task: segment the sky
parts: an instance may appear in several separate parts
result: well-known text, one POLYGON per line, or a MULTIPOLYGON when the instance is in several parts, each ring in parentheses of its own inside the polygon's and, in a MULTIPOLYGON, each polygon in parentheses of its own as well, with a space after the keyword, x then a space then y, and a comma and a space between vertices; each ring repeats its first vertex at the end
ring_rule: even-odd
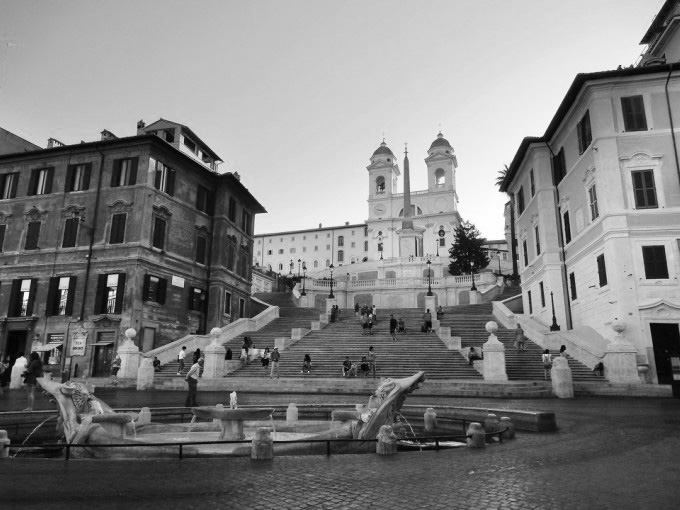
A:
POLYGON ((499 170, 510 163, 523 137, 542 135, 577 73, 603 71, 633 65, 644 48, 639 43, 664 0, 193 0, 0 0, 0 126, 43 147, 51 136, 67 144, 98 140, 100 131, 106 128, 119 136, 135 135, 137 121, 153 122, 161 117, 187 125, 224 160, 219 171, 239 172, 242 183, 269 212, 256 216, 255 234, 364 222, 368 218, 368 163, 382 139, 402 161, 404 144, 408 142, 412 192, 426 189, 426 151, 440 130, 456 151, 459 213, 489 239, 504 238, 503 206, 507 199, 494 184, 499 170))

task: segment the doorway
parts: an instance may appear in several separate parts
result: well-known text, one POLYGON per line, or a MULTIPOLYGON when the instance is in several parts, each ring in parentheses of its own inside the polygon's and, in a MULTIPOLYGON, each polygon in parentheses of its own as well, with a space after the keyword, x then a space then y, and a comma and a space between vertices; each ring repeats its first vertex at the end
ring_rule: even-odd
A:
POLYGON ((94 357, 92 371, 92 377, 104 377, 109 375, 113 356, 113 346, 114 332, 101 332, 97 334, 97 341, 94 345, 94 357))
POLYGON ((28 358, 28 353, 26 351, 26 346, 28 334, 27 330, 11 330, 7 332, 7 340, 2 358, 10 357, 10 367, 13 367, 15 361, 18 357, 19 353, 24 353, 25 357, 28 358))
POLYGON ((659 384, 672 384, 672 378, 671 363, 670 360, 671 356, 680 356, 680 325, 677 323, 650 323, 650 327, 656 367, 657 376, 659 384))

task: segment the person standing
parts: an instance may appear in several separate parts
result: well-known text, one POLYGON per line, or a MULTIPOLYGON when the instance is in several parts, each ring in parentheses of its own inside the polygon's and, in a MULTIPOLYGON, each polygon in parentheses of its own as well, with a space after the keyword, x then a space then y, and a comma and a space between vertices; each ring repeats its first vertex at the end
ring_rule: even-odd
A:
POLYGON ((305 373, 309 374, 311 372, 312 364, 310 355, 307 352, 304 356, 302 368, 301 373, 305 373))
POLYGON ((371 313, 368 317, 368 326, 367 324, 369 335, 372 335, 373 320, 373 316, 371 313))
POLYGON ((358 302, 354 305, 355 316, 359 317, 359 307, 360 309, 358 302))
POLYGON ((370 372, 372 373, 374 380, 376 377, 376 354, 374 348, 374 346, 370 346, 369 349, 368 353, 367 358, 369 364, 370 372))
POLYGON ((192 359, 192 364, 194 364, 198 362, 198 361, 201 357, 201 353, 200 348, 198 348, 194 351, 192 359))
POLYGON ((559 356, 565 358, 567 358, 566 347, 565 345, 561 345, 559 352, 559 356))
POLYGON ((203 366, 204 358, 199 358, 197 362, 192 365, 187 374, 186 378, 185 378, 188 384, 188 393, 187 397, 185 401, 185 407, 197 407, 198 405, 196 400, 197 394, 197 383, 200 376, 200 371, 203 366))
POLYGON ((368 314, 362 314, 361 318, 362 332, 362 336, 365 336, 367 332, 368 326, 368 314))
POLYGON ((271 354, 270 351, 269 347, 266 347, 262 356, 261 361, 262 366, 265 372, 269 371, 269 367, 271 354))
POLYGON ((390 335, 392 335, 392 340, 397 341, 397 326, 399 326, 398 322, 397 324, 397 319, 394 318, 394 315, 390 315, 390 335))
POLYGON ((112 379, 112 384, 117 386, 118 382, 118 377, 117 375, 120 369, 122 364, 122 360, 119 354, 116 354, 115 358, 111 365, 110 371, 112 379))
POLYGON ((32 411, 33 410, 35 395, 35 389, 38 377, 43 377, 43 365, 37 352, 31 352, 29 359, 29 362, 26 368, 26 376, 25 380, 27 395, 28 407, 26 410, 32 411))
POLYGON ((526 350, 525 344, 526 344, 525 336, 522 327, 518 324, 517 326, 515 340, 515 345, 517 352, 521 352, 526 350))
POLYGON ((370 366, 367 360, 367 356, 363 356, 361 360, 360 366, 360 370, 363 376, 365 379, 370 370, 370 366))
POLYGON ((544 379, 548 381, 550 374, 550 370, 552 367, 552 362, 550 353, 549 349, 545 349, 542 355, 542 361, 544 369, 544 379))
POLYGON ((279 369, 280 355, 278 347, 274 347, 274 349, 270 357, 270 363, 271 367, 270 372, 270 377, 271 379, 275 371, 277 379, 279 378, 279 369))
POLYGON ((377 323, 377 310, 376 305, 373 305, 372 308, 372 312, 373 322, 376 323, 377 323))
POLYGON ((177 374, 178 375, 182 375, 182 372, 185 366, 185 364, 184 360, 186 356, 186 346, 183 346, 179 352, 178 354, 179 368, 177 374))
POLYGON ((431 332, 432 328, 432 314, 430 313, 430 309, 428 308, 423 316, 425 332, 431 332))

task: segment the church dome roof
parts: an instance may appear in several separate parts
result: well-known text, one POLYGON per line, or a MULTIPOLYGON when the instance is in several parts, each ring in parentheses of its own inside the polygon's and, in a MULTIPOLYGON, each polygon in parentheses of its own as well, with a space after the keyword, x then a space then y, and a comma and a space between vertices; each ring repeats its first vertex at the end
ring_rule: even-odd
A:
POLYGON ((380 155, 389 155, 393 157, 395 156, 389 147, 388 148, 386 144, 384 141, 380 144, 379 148, 374 151, 373 156, 380 155))
POLYGON ((449 142, 444 138, 442 133, 440 132, 439 132, 436 139, 433 141, 430 147, 430 150, 440 147, 445 147, 452 148, 449 142))

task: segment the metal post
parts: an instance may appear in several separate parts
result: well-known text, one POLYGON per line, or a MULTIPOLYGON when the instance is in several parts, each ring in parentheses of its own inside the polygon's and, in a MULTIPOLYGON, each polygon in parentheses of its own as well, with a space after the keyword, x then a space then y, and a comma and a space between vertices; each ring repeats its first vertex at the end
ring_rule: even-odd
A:
POLYGON ((552 316, 552 323, 550 327, 550 331, 560 331, 560 327, 557 323, 556 318, 554 304, 553 291, 551 291, 550 294, 551 298, 552 316))
POLYGON ((471 262, 471 269, 472 285, 470 290, 473 291, 477 291, 474 278, 474 264, 475 263, 471 262))
POLYGON ((303 261, 302 267, 303 271, 303 288, 301 294, 301 296, 306 296, 305 286, 306 280, 306 265, 303 261))
POLYGON ((431 288, 431 275, 430 270, 431 272, 430 266, 431 268, 431 262, 429 258, 428 258, 427 262, 428 272, 428 291, 427 296, 433 296, 433 294, 431 288))
POLYGON ((328 297, 331 299, 335 298, 334 297, 333 290, 333 271, 334 267, 332 263, 329 267, 330 271, 330 293, 328 297))

